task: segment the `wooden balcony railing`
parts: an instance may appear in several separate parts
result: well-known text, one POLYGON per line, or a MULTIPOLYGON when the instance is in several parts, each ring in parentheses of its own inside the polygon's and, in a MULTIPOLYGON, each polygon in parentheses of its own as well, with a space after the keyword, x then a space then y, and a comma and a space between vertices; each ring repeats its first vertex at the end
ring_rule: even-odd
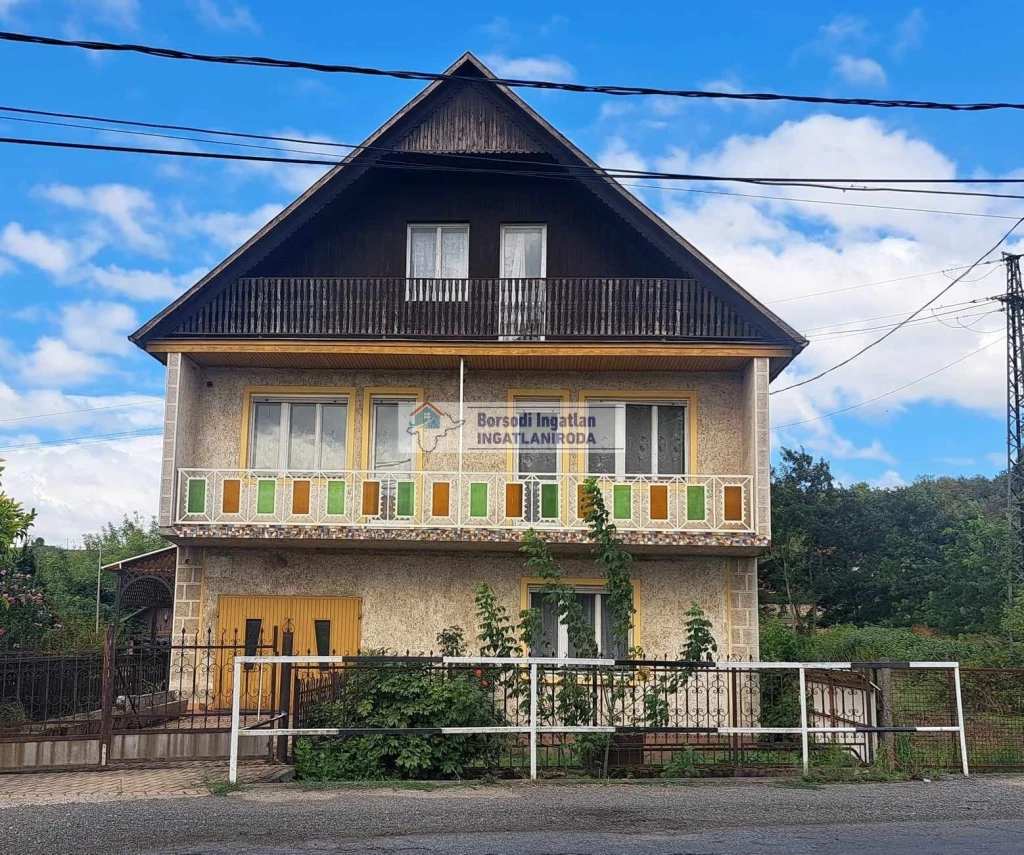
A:
MULTIPOLYGON (((351 471, 313 472, 283 472, 266 470, 183 469, 178 472, 175 524, 230 524, 344 526, 403 528, 525 529, 530 527, 569 530, 586 528, 582 493, 585 475, 524 476, 502 473, 412 472, 408 473, 351 471)), ((753 532, 755 525, 751 476, 628 476, 596 476, 611 516, 620 530, 708 533, 753 532)))
POLYGON ((170 334, 174 335, 235 336, 284 335, 311 337, 519 340, 624 339, 758 339, 762 335, 721 300, 692 279, 636 278, 446 279, 276 277, 238 279, 214 295, 170 334))

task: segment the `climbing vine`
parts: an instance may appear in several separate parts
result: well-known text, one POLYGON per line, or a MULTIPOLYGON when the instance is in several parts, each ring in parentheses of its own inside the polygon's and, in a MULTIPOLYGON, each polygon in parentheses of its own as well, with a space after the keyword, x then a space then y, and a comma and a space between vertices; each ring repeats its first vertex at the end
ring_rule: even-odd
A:
POLYGON ((583 503, 589 539, 595 543, 592 553, 606 582, 606 594, 608 609, 612 619, 612 636, 621 652, 627 650, 635 612, 630 567, 633 558, 624 548, 615 526, 612 522, 601 491, 594 478, 587 478, 583 485, 583 503))

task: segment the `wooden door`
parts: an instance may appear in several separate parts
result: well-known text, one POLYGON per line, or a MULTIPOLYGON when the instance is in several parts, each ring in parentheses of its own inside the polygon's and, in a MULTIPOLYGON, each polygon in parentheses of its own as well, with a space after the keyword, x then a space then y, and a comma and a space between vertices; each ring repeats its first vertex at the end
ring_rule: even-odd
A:
MULTIPOLYGON (((361 634, 362 599, 353 597, 220 596, 218 600, 218 636, 230 644, 236 637, 247 655, 255 655, 259 644, 270 645, 276 626, 279 647, 284 628, 290 622, 294 633, 293 655, 341 655, 358 653, 361 634)), ((271 668, 245 667, 243 673, 242 708, 265 707, 270 703, 272 687, 271 668)), ((221 707, 231 708, 232 663, 225 661, 221 671, 223 688, 219 700, 221 707)), ((273 670, 274 675, 281 673, 279 667, 273 670)))

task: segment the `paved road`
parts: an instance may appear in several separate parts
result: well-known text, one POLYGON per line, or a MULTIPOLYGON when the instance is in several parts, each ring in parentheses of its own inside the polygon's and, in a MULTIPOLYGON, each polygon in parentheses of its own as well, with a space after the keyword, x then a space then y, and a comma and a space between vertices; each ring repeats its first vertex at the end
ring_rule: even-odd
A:
POLYGON ((1024 776, 979 777, 927 783, 834 785, 811 790, 786 787, 774 783, 608 784, 522 784, 416 790, 364 789, 306 791, 292 785, 264 785, 223 797, 18 807, 0 811, 0 851, 31 855, 141 853, 148 855, 203 855, 341 853, 695 853, 702 855, 764 855, 819 853, 834 855, 1018 855, 1024 851, 1024 776))

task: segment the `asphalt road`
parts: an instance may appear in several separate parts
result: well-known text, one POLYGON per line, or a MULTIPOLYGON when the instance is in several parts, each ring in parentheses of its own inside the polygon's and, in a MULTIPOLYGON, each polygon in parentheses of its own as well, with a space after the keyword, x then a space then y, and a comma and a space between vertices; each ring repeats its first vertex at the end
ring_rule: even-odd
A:
POLYGON ((366 788, 307 791, 295 785, 261 785, 244 792, 215 797, 22 807, 0 810, 0 852, 27 855, 142 853, 146 855, 212 855, 310 853, 547 853, 687 853, 703 855, 765 855, 815 853, 835 855, 1018 855, 1024 851, 1024 776, 977 777, 967 780, 956 778, 930 783, 833 785, 801 790, 768 782, 667 784, 645 783, 461 786, 427 790, 366 788))

